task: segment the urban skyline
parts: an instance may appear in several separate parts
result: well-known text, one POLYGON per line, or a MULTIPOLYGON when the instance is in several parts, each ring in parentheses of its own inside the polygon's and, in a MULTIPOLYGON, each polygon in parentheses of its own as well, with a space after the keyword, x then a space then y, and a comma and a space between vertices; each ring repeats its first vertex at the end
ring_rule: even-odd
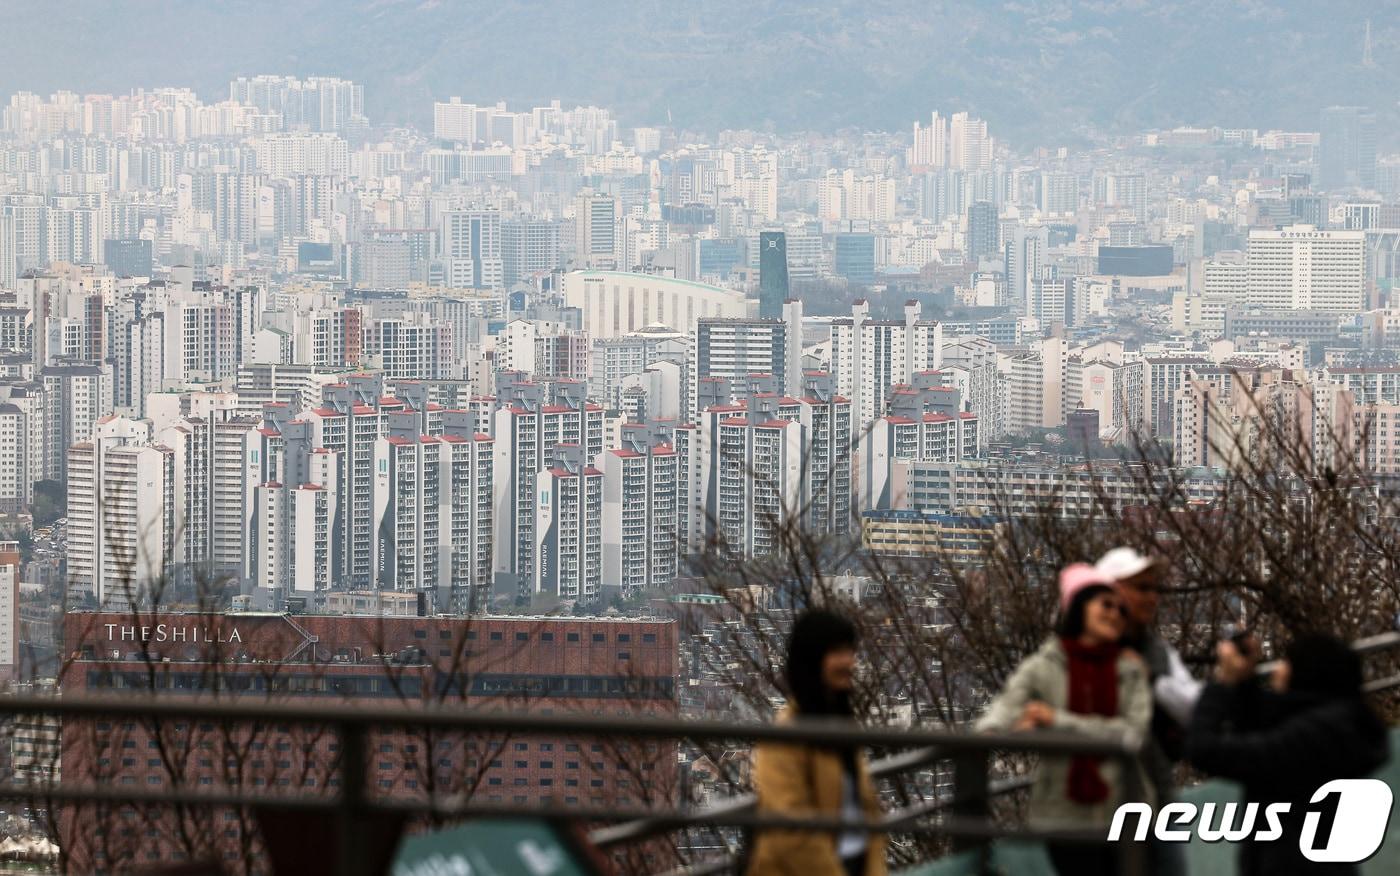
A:
MULTIPOLYGON (((250 815, 267 792, 346 800, 343 782, 360 782, 370 807, 339 822, 342 841, 380 804, 587 809, 587 813, 724 812, 764 774, 755 752, 722 732, 804 709, 790 634, 808 616, 828 625, 825 656, 860 645, 849 688, 814 703, 880 732, 945 730, 981 764, 892 766, 865 809, 959 806, 969 775, 1001 785, 1017 771, 968 734, 988 704, 1033 753, 1042 724, 1076 744, 1089 742, 1028 704, 998 707, 1018 662, 1100 647, 1123 689, 1142 672, 1124 647, 1199 688, 1224 640, 1257 660, 1314 631, 1368 649, 1367 683, 1391 685, 1400 588, 1400 125, 1389 66, 1400 59, 1400 28, 1349 1, 1331 13, 1262 4, 880 4, 755 2, 744 26, 729 3, 619 12, 563 3, 553 18, 508 1, 467 35, 472 15, 452 4, 367 3, 105 14, 83 0, 65 25, 90 53, 64 74, 34 55, 55 27, 27 8, 0 44, 0 226, 0 696, 75 704, 76 713, 0 713, 0 787, 21 795, 7 829, 44 865, 83 873, 200 862, 260 874, 277 832, 250 815), (79 711, 94 696, 112 701, 402 710, 427 724, 362 728, 348 712, 318 736, 299 720, 114 717, 79 711), (139 828, 126 800, 39 802, 45 788, 224 794, 229 804, 154 803, 139 828), (672 719, 716 728, 705 738, 621 733, 672 719), (1154 614, 1134 620, 1129 582, 1146 574, 1154 614), (431 723, 450 709, 505 721, 487 728, 431 723), (178 64, 135 48, 183 32, 178 64), (93 29, 105 22, 130 51, 119 64, 93 29), (570 716, 619 730, 605 739, 563 728, 570 716)), ((589 872, 648 873, 743 859, 745 832, 655 829, 597 855, 589 872)), ((949 850, 910 834, 900 864, 926 864, 949 850)), ((1125 746, 1077 762, 1147 757, 1125 746)), ((1069 699, 1053 708, 1117 721, 1069 699)))

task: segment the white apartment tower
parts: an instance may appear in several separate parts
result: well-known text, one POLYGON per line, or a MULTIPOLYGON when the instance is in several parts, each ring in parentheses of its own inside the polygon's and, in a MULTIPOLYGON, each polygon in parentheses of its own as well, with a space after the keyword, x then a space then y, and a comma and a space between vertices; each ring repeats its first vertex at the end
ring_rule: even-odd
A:
POLYGON ((75 444, 68 453, 68 527, 69 541, 67 578, 70 595, 80 599, 90 598, 99 606, 127 607, 150 597, 151 587, 162 580, 172 556, 174 532, 173 454, 168 448, 151 445, 149 424, 111 417, 99 424, 92 441, 75 444))
POLYGON ((562 380, 549 386, 531 383, 513 383, 499 390, 494 432, 495 448, 493 481, 495 540, 495 572, 513 577, 522 597, 536 591, 537 553, 538 544, 536 506, 540 473, 555 467, 559 460, 558 449, 561 444, 580 446, 583 460, 596 460, 603 451, 603 409, 587 400, 585 383, 562 380))
POLYGON ((575 444, 556 445, 554 465, 538 473, 535 536, 535 591, 585 603, 597 602, 601 594, 603 579, 603 472, 584 461, 582 448, 575 444))
POLYGON ((902 320, 876 320, 871 318, 868 302, 862 299, 855 301, 851 318, 834 320, 832 324, 831 372, 835 381, 834 392, 850 400, 857 418, 854 428, 858 435, 864 426, 885 413, 891 387, 897 384, 909 383, 916 373, 939 369, 942 359, 942 325, 936 321, 921 319, 921 307, 914 301, 906 302, 902 320))
POLYGON ((676 575, 678 566, 678 537, 677 480, 679 473, 679 457, 665 435, 645 424, 629 423, 621 429, 621 446, 605 451, 599 458, 599 467, 603 474, 602 536, 604 584, 618 586, 625 597, 640 589, 658 588, 669 585, 676 575))

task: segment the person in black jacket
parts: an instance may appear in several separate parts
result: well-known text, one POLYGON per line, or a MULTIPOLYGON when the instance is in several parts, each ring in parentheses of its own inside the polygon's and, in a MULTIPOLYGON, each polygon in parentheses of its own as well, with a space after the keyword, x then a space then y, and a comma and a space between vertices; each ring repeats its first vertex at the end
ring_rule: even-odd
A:
POLYGON ((1217 649, 1216 679, 1203 692, 1195 709, 1187 741, 1187 757, 1194 766, 1209 774, 1243 783, 1247 802, 1260 803, 1259 829, 1263 829, 1263 809, 1270 803, 1289 802, 1290 811, 1282 818, 1283 836, 1275 841, 1243 842, 1240 852, 1240 874, 1356 873, 1356 865, 1310 862, 1299 850, 1299 837, 1310 800, 1317 789, 1330 780, 1367 777, 1389 759, 1386 726, 1363 700, 1362 671, 1359 656, 1345 643, 1331 636, 1303 636, 1290 643, 1267 688, 1257 681, 1257 645, 1248 640, 1222 642, 1217 649))

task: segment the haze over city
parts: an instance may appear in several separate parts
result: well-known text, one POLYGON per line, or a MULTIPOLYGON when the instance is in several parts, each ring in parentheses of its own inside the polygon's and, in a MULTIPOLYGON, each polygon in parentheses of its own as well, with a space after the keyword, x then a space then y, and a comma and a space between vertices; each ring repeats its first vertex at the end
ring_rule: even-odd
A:
POLYGON ((74 3, 0 9, 0 872, 783 874, 1307 873, 1321 859, 1361 873, 1393 872, 1400 637, 1400 21, 1388 4, 1251 2, 512 2, 74 3))

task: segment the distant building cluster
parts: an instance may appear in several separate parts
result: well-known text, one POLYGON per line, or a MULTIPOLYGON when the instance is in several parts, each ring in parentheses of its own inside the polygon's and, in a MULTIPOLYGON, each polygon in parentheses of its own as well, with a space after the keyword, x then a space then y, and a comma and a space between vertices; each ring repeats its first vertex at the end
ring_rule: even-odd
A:
POLYGON ((548 602, 596 610, 669 585, 702 550, 753 559, 778 552, 787 523, 823 536, 899 546, 963 544, 987 531, 985 472, 1032 471, 1024 447, 1070 456, 1140 436, 1158 440, 1178 465, 1214 471, 1240 463, 1263 416, 1286 419, 1320 466, 1353 451, 1376 473, 1400 472, 1400 159, 1380 152, 1375 114, 1362 107, 1320 108, 1317 132, 1178 127, 1088 149, 1012 147, 971 112, 935 113, 906 132, 808 137, 729 131, 710 141, 666 127, 623 127, 607 108, 434 102, 432 131, 381 127, 365 116, 364 85, 336 78, 257 76, 231 81, 227 97, 208 104, 190 89, 162 88, 122 95, 12 94, 0 122, 0 511, 21 515, 44 499, 67 503, 60 576, 70 598, 103 609, 148 600, 161 589, 215 581, 267 609, 331 610, 352 593, 398 594, 429 614, 548 602))

